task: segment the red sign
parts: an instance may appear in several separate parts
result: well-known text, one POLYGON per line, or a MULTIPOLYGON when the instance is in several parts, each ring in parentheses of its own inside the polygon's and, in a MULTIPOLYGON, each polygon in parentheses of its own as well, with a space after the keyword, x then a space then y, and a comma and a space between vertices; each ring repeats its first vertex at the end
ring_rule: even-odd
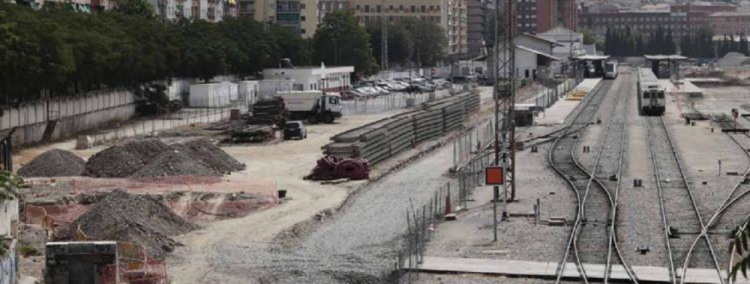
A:
POLYGON ((505 180, 505 171, 504 167, 497 166, 493 166, 491 167, 486 167, 485 176, 486 185, 503 185, 505 180))

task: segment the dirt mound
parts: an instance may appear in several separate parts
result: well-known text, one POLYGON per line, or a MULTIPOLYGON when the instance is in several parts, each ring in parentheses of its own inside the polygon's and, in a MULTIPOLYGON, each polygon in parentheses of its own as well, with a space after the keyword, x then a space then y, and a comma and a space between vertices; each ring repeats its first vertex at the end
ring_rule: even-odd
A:
POLYGON ((210 141, 206 139, 201 139, 188 142, 189 143, 171 145, 173 149, 180 150, 187 153, 188 156, 199 159, 204 164, 219 173, 226 174, 236 171, 240 171, 244 169, 245 165, 239 162, 210 141))
POLYGON ((93 177, 108 177, 117 178, 129 176, 143 168, 146 163, 156 156, 170 148, 158 139, 147 139, 127 143, 122 145, 116 145, 108 148, 96 154, 89 159, 86 165, 85 175, 93 177))
POLYGON ((154 197, 142 195, 132 195, 120 190, 115 190, 100 201, 86 213, 81 216, 74 222, 74 226, 79 226, 89 239, 100 240, 112 240, 133 242, 145 246, 150 253, 157 257, 162 257, 180 244, 169 237, 182 234, 197 228, 196 226, 185 221, 154 197))
POLYGON ((201 176, 221 176, 222 174, 207 166, 202 162, 194 157, 191 156, 189 151, 184 151, 173 149, 165 151, 154 158, 146 165, 132 175, 132 176, 137 178, 146 177, 177 176, 192 175, 201 176))
POLYGON ((45 152, 32 160, 27 164, 20 168, 17 173, 21 176, 26 177, 49 177, 72 176, 78 176, 82 174, 85 168, 86 161, 72 153, 64 150, 54 149, 45 152))

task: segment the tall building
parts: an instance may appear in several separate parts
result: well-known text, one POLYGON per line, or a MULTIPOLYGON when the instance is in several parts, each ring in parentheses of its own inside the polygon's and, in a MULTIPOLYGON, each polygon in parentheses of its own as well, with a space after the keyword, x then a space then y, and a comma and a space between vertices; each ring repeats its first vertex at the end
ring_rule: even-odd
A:
POLYGON ((397 21, 402 18, 409 17, 415 17, 426 21, 430 21, 440 25, 444 30, 448 39, 448 50, 449 54, 464 54, 468 51, 467 44, 468 35, 467 22, 467 9, 465 0, 351 0, 350 7, 354 12, 360 24, 365 25, 369 23, 379 23, 382 18, 386 16, 391 21, 397 21))
POLYGON ((750 35, 750 12, 721 12, 712 14, 708 17, 710 25, 716 35, 736 35, 741 34, 750 35))
POLYGON ((518 0, 518 10, 517 26, 518 32, 534 34, 547 31, 559 26, 575 31, 578 29, 577 23, 578 19, 577 16, 578 12, 575 0, 518 0))
POLYGON ((488 21, 489 13, 494 13, 493 1, 479 0, 467 0, 467 27, 468 33, 467 44, 468 54, 475 56, 482 55, 485 45, 485 36, 490 30, 488 26, 488 21))
POLYGON ((349 0, 319 0, 318 5, 318 21, 321 22, 327 13, 335 11, 343 10, 347 10, 351 9, 349 0))
POLYGON ((319 23, 318 0, 238 0, 238 15, 244 17, 250 17, 260 22, 267 23, 273 23, 297 32, 304 38, 309 38, 313 36, 319 23))
POLYGON ((165 20, 176 20, 182 18, 202 19, 211 22, 219 22, 225 17, 229 17, 236 16, 236 8, 234 0, 230 2, 222 0, 147 0, 154 8, 155 14, 165 20))

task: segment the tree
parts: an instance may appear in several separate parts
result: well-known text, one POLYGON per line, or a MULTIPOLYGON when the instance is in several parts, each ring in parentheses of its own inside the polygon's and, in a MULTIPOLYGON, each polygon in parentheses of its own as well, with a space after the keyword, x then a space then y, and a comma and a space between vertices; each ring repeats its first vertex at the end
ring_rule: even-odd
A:
POLYGON ((138 15, 146 17, 153 17, 155 14, 152 5, 145 0, 117 0, 116 5, 114 9, 115 12, 119 12, 124 14, 133 15, 138 15))
MULTIPOLYGON (((413 47, 413 36, 405 28, 401 22, 396 22, 394 23, 388 23, 388 51, 389 63, 393 63, 400 64, 410 59, 413 47)), ((370 43, 374 56, 379 64, 381 62, 382 36, 382 24, 377 22, 367 25, 366 28, 370 36, 370 43)))
POLYGON ((355 67, 355 77, 365 77, 376 73, 378 68, 370 46, 370 37, 365 29, 359 25, 354 15, 351 11, 340 10, 328 13, 318 28, 313 39, 313 49, 315 62, 323 62, 327 65, 331 66, 352 65, 355 67))
POLYGON ((582 30, 583 38, 583 44, 588 45, 595 44, 596 42, 596 40, 593 35, 589 32, 585 30, 583 32, 582 30))
POLYGON ((410 17, 401 19, 405 29, 413 40, 413 50, 411 54, 411 61, 416 63, 421 67, 432 67, 445 60, 447 47, 447 39, 444 30, 436 23, 421 19, 410 17))

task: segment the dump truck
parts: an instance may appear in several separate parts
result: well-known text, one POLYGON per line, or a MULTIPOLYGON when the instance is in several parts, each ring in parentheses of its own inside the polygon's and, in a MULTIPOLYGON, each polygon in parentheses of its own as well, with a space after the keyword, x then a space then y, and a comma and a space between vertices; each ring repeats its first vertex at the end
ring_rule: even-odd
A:
POLYGON ((333 123, 335 119, 342 116, 341 96, 338 94, 332 94, 314 90, 312 91, 301 91, 281 92, 277 93, 278 97, 282 98, 286 108, 292 120, 306 120, 312 123, 316 123, 320 121, 327 123, 333 123))

